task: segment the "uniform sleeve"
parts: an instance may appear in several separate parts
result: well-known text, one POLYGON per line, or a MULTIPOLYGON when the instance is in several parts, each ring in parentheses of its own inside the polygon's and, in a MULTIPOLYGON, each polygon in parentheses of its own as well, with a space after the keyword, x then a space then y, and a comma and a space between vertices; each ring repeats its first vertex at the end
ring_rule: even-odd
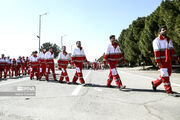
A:
POLYGON ((173 45, 172 40, 170 40, 169 45, 169 47, 172 59, 174 60, 178 60, 178 58, 175 52, 173 45))
POLYGON ((156 63, 160 63, 160 46, 158 42, 157 43, 156 38, 153 42, 153 48, 154 52, 155 60, 156 63))
POLYGON ((61 61, 62 60, 61 53, 59 55, 59 61, 61 61))
POLYGON ((68 53, 68 63, 71 63, 71 58, 68 53))
POLYGON ((88 62, 85 54, 84 50, 83 48, 84 60, 86 62, 88 62))
POLYGON ((41 58, 39 56, 38 59, 39 64, 41 64, 41 58))
POLYGON ((71 64, 74 64, 75 56, 75 48, 74 50, 71 57, 71 64))
POLYGON ((60 64, 60 60, 57 60, 57 63, 60 64))
POLYGON ((52 59, 54 59, 54 54, 53 52, 52 59))
POLYGON ((118 46, 120 57, 121 58, 123 58, 123 55, 121 51, 119 46, 118 46))
POLYGON ((41 57, 41 51, 38 56, 40 59, 41 57))
POLYGON ((39 55, 37 58, 38 64, 42 63, 41 62, 39 55))
POLYGON ((31 66, 32 62, 31 58, 32 59, 31 57, 29 61, 29 66, 31 66))
POLYGON ((47 59, 48 53, 45 53, 45 61, 47 59))
POLYGON ((110 50, 109 49, 109 45, 108 47, 105 54, 104 53, 104 57, 103 61, 104 63, 107 62, 109 56, 110 50))
POLYGON ((122 58, 123 62, 127 62, 126 61, 122 52, 120 49, 119 45, 118 48, 119 46, 120 58, 122 58))
POLYGON ((47 60, 48 56, 48 52, 46 53, 45 54, 45 62, 47 65, 48 58, 47 60))

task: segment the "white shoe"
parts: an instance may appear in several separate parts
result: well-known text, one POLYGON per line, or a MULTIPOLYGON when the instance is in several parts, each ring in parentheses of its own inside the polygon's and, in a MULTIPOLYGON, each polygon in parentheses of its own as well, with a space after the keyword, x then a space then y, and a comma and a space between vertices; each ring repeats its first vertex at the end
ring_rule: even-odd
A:
POLYGON ((125 87, 127 86, 123 85, 118 89, 121 90, 127 88, 125 87))
POLYGON ((87 84, 84 83, 80 85, 84 86, 87 84))

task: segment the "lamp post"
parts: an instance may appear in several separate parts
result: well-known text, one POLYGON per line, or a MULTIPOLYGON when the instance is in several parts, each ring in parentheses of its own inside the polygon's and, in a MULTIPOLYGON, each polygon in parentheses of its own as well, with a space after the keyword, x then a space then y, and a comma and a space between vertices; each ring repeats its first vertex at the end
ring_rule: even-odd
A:
POLYGON ((63 37, 68 36, 66 35, 61 35, 61 48, 62 50, 63 42, 63 37))
POLYGON ((40 52, 40 45, 41 33, 41 17, 45 15, 47 15, 47 13, 45 13, 40 15, 39 16, 39 35, 37 36, 39 39, 39 54, 40 52))

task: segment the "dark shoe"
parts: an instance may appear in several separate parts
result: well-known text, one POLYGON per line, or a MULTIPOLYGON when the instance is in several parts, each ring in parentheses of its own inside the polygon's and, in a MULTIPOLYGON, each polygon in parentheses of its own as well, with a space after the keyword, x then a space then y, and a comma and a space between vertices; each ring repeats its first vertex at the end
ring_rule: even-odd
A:
POLYGON ((63 83, 63 81, 59 81, 59 83, 63 83))
POLYGON ((110 85, 106 87, 113 88, 113 87, 114 86, 110 85))
POLYGON ((154 85, 152 80, 151 84, 152 82, 152 87, 153 91, 156 91, 156 87, 154 85))
POLYGON ((72 84, 77 85, 79 83, 75 82, 72 82, 72 84))

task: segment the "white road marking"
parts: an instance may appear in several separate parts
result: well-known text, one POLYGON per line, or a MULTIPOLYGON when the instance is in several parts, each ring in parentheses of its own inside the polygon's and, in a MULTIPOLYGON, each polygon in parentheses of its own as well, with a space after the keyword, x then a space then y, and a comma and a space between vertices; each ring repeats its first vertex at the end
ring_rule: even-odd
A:
MULTIPOLYGON (((77 96, 79 93, 82 87, 82 85, 78 85, 74 90, 72 93, 72 96, 77 96)), ((86 81, 87 78, 91 71, 89 71, 85 77, 84 80, 86 81)))
POLYGON ((21 82, 26 80, 28 79, 22 79, 24 80, 21 79, 19 80, 15 80, 8 82, 4 82, 0 84, 0 86, 1 86, 14 83, 21 82))
POLYGON ((78 85, 74 90, 72 93, 72 97, 73 96, 79 95, 78 94, 82 86, 80 85, 78 85))
MULTIPOLYGON (((151 80, 155 80, 156 78, 149 77, 141 75, 134 74, 121 71, 120 73, 130 74, 135 76, 140 77, 151 80)), ((180 84, 174 83, 171 82, 172 85, 175 86, 180 87, 180 84)))

